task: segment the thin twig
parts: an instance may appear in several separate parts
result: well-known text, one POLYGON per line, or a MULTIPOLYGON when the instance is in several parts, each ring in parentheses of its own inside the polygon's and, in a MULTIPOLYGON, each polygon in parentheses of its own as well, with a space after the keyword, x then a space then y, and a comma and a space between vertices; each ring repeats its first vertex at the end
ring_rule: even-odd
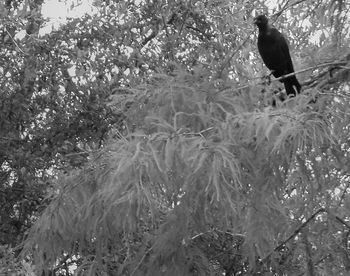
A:
POLYGON ((350 230, 350 225, 342 219, 340 217, 336 216, 334 216, 336 220, 345 226, 350 230))
POLYGON ((297 236, 305 226, 319 214, 324 212, 326 213, 345 226, 350 230, 350 225, 342 219, 339 217, 333 214, 328 210, 327 210, 323 207, 319 209, 313 214, 303 223, 285 240, 282 242, 276 247, 266 256, 262 259, 262 262, 266 261, 273 253, 274 252, 281 250, 283 247, 285 245, 291 240, 297 236))
MULTIPOLYGON (((331 254, 327 254, 326 256, 320 259, 315 263, 314 262, 314 266, 316 266, 321 263, 326 259, 331 256, 331 254)), ((305 274, 305 271, 300 274, 297 275, 300 276, 301 276, 305 274)))
POLYGON ((81 151, 83 152, 72 153, 64 155, 64 157, 69 157, 82 155, 86 154, 88 155, 92 153, 97 152, 97 150, 93 151, 81 151))
POLYGON ((193 240, 203 235, 213 232, 213 230, 211 230, 197 234, 190 238, 192 240, 193 240))
POLYGON ((338 207, 340 207, 342 203, 345 198, 345 196, 349 187, 350 187, 350 182, 348 182, 340 198, 338 205, 338 207))
POLYGON ((25 54, 25 53, 19 46, 14 39, 10 33, 5 26, 5 30, 7 34, 8 34, 12 41, 19 50, 21 53, 25 54))
POLYGON ((286 10, 289 3, 289 0, 287 0, 283 7, 277 12, 272 15, 271 17, 274 18, 273 23, 276 21, 277 21, 278 17, 286 10))
POLYGON ((216 231, 222 234, 227 234, 233 237, 239 237, 244 239, 245 237, 245 235, 237 233, 232 233, 228 231, 223 231, 216 229, 212 229, 214 230, 209 230, 205 232, 200 232, 202 233, 197 234, 190 238, 192 240, 193 240, 201 236, 206 234, 213 233, 215 231, 216 231))
POLYGON ((216 78, 220 78, 223 71, 232 59, 245 44, 249 39, 251 35, 254 31, 253 29, 247 36, 236 49, 225 61, 222 65, 218 71, 216 75, 216 78))
POLYGON ((262 259, 262 262, 266 261, 273 253, 273 252, 278 251, 283 248, 284 244, 285 245, 296 236, 298 235, 305 226, 319 214, 323 212, 327 212, 325 208, 320 208, 313 214, 303 223, 285 240, 276 247, 266 256, 262 259))
POLYGON ((293 3, 289 5, 288 6, 289 1, 287 1, 285 5, 283 5, 285 6, 281 8, 281 10, 272 15, 272 17, 276 17, 276 19, 286 10, 305 1, 306 0, 300 0, 298 1, 293 3))
POLYGON ((153 248, 151 246, 145 253, 139 262, 131 273, 130 276, 134 275, 134 274, 138 269, 140 267, 146 256, 147 255, 148 255, 153 248))
POLYGON ((214 129, 214 127, 210 127, 210 128, 205 129, 199 132, 193 133, 192 132, 186 133, 182 133, 182 135, 189 135, 196 136, 200 136, 204 138, 203 133, 204 133, 213 129, 214 129))
POLYGON ((321 64, 311 67, 306 68, 289 74, 282 76, 273 80, 274 81, 278 81, 303 72, 308 71, 315 69, 324 67, 334 65, 340 65, 348 63, 345 61, 342 62, 330 62, 321 64))

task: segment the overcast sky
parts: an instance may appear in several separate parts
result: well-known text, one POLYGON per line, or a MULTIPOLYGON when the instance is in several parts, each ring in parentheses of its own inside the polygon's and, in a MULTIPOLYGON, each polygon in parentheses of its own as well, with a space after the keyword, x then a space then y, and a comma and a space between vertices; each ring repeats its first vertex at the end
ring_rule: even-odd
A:
POLYGON ((62 1, 56 0, 46 0, 42 7, 42 13, 45 18, 49 18, 50 21, 40 30, 40 34, 44 34, 49 32, 53 29, 57 29, 59 25, 65 22, 69 16, 75 18, 80 17, 86 13, 92 14, 96 9, 92 6, 93 0, 89 0, 79 1, 82 2, 79 6, 71 6, 78 1, 70 0, 65 0, 67 1, 61 0, 62 1))

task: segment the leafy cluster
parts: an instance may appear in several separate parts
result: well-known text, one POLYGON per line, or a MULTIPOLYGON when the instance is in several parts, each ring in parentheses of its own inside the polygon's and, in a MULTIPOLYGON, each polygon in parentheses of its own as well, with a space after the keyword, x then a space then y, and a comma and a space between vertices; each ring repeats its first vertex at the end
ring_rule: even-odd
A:
MULTIPOLYGON (((244 105, 241 94, 216 88, 202 69, 199 74, 190 74, 179 71, 172 76, 156 75, 153 83, 138 93, 147 95, 148 102, 138 102, 128 116, 143 114, 143 127, 117 140, 113 140, 94 156, 83 170, 61 180, 60 194, 44 213, 32 230, 28 246, 38 246, 35 255, 43 262, 42 267, 49 267, 61 253, 78 254, 87 264, 82 265, 81 272, 109 271, 113 274, 186 275, 193 273, 201 275, 211 274, 213 269, 244 273, 250 271, 281 271, 281 265, 286 266, 286 271, 301 271, 296 259, 301 258, 307 259, 303 243, 297 240, 288 244, 283 243, 313 212, 338 200, 334 189, 343 189, 344 177, 337 169, 323 166, 334 158, 332 152, 338 144, 337 137, 332 130, 334 109, 313 110, 305 103, 306 97, 301 95, 297 100, 292 99, 283 107, 276 109, 253 109, 244 105), (221 235, 212 236, 217 230, 229 234, 234 243, 227 237, 220 249, 228 260, 224 263, 214 246, 221 235), (240 256, 238 263, 232 267, 236 255, 240 256), (237 245, 235 256, 229 252, 237 245), (212 263, 219 263, 215 269, 212 263)), ((325 257, 324 247, 325 237, 315 235, 311 229, 331 228, 346 230, 348 224, 336 222, 328 210, 319 214, 310 225, 303 227, 312 233, 306 236, 311 240, 317 256, 325 257)), ((330 238, 328 232, 326 241, 331 244, 339 238, 337 232, 330 238)))

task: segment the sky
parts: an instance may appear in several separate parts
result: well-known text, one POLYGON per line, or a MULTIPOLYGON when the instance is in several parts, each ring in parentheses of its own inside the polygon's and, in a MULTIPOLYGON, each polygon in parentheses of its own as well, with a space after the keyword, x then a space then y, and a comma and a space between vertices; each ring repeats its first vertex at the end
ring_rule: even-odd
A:
POLYGON ((74 7, 74 5, 77 1, 70 0, 66 1, 62 0, 46 0, 42 7, 42 12, 44 16, 57 21, 65 20, 68 17, 77 17, 81 16, 86 13, 92 12, 96 9, 93 6, 93 1, 89 0, 79 1, 82 3, 74 7))
POLYGON ((49 19, 49 21, 46 26, 45 26, 40 30, 40 34, 44 34, 49 32, 53 29, 58 29, 59 25, 65 23, 69 17, 75 18, 83 16, 86 12, 90 14, 96 12, 96 10, 93 6, 93 0, 84 0, 80 1, 72 0, 46 0, 42 7, 42 13, 44 17, 49 19), (78 5, 76 5, 77 2, 82 2, 78 5))

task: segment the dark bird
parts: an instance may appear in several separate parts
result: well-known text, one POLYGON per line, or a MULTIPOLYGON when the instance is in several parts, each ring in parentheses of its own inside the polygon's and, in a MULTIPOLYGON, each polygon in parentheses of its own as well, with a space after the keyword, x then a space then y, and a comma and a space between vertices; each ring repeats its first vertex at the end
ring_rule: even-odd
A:
MULTIPOLYGON (((258 15, 254 20, 254 24, 256 24, 259 30, 258 41, 258 49, 261 56, 265 64, 269 70, 271 70, 273 75, 277 78, 287 74, 293 73, 294 71, 292 60, 291 58, 287 41, 281 33, 275 28, 268 24, 268 18, 264 15, 258 15)), ((279 80, 284 84, 286 92, 288 96, 295 96, 298 92, 300 94, 301 86, 297 79, 295 75, 294 75, 287 78, 279 80)))

